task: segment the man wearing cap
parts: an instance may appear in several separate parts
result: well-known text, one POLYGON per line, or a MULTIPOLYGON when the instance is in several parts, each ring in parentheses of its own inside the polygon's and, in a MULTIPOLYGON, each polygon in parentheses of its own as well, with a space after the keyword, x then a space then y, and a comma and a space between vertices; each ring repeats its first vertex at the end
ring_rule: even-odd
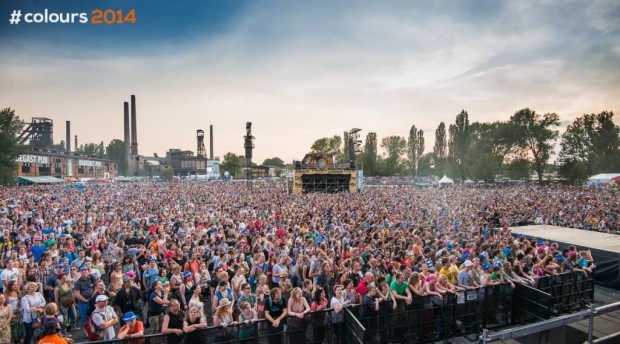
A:
POLYGON ((107 290, 106 287, 105 282, 99 279, 96 283, 94 292, 89 301, 89 310, 86 315, 89 315, 95 310, 96 306, 96 298, 100 295, 104 295, 108 297, 108 299, 113 300, 115 297, 117 295, 113 292, 107 290))
MULTIPOLYGON (((132 285, 132 279, 126 275, 123 279, 123 285, 117 294, 114 300, 115 305, 119 305, 122 315, 128 312, 132 312, 136 314, 141 315, 143 310, 139 306, 140 297, 140 293, 138 288, 132 285)), ((123 324, 123 320, 121 318, 121 324, 123 324)))
POLYGON ((89 268, 83 265, 79 268, 81 277, 75 281, 74 286, 74 295, 77 300, 78 304, 78 310, 80 318, 82 328, 87 318, 87 314, 89 307, 89 300, 92 296, 94 292, 96 283, 96 279, 89 272, 89 268))
MULTIPOLYGON (((133 312, 130 311, 122 315, 123 316, 122 320, 125 324, 120 328, 118 336, 119 340, 134 338, 138 338, 144 336, 144 328, 143 324, 133 312)), ((130 344, 140 344, 144 342, 144 338, 140 340, 131 340, 127 342, 130 344)))
POLYGON ((101 329, 102 340, 110 340, 114 339, 115 335, 114 325, 119 322, 118 316, 117 315, 113 308, 107 305, 109 298, 105 295, 99 295, 96 299, 96 308, 92 315, 92 320, 98 329, 101 329))
POLYGON ((58 277, 57 277, 59 273, 63 273, 64 271, 64 266, 62 263, 58 263, 54 268, 54 270, 47 279, 46 283, 45 288, 44 287, 46 299, 50 300, 53 299, 54 290, 58 286, 59 282, 58 277))
POLYGON ((38 263, 40 260, 41 256, 45 251, 45 247, 42 243, 42 238, 38 236, 34 238, 34 242, 35 244, 31 247, 29 251, 32 252, 35 258, 35 262, 38 263))
POLYGON ((465 268, 459 271, 458 276, 458 286, 468 289, 474 289, 478 287, 478 283, 473 277, 471 272, 473 268, 473 264, 471 260, 466 260, 463 264, 465 268))

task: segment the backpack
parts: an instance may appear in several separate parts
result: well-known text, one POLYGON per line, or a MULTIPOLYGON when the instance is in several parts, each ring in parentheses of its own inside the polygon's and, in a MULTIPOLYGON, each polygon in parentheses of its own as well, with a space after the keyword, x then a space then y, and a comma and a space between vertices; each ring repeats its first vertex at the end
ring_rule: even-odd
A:
POLYGON ((93 320, 93 316, 95 313, 94 311, 92 315, 87 318, 87 320, 84 324, 84 330, 90 342, 91 341, 99 341, 103 339, 102 332, 102 330, 95 324, 93 320))

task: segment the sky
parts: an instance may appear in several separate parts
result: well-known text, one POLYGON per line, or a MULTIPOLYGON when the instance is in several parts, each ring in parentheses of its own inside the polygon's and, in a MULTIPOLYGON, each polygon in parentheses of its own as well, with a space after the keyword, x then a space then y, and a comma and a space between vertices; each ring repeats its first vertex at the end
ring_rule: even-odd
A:
POLYGON ((369 131, 376 132, 379 139, 392 135, 407 137, 412 124, 424 131, 427 152, 432 151, 435 130, 442 120, 448 126, 463 109, 468 112, 470 122, 505 120, 522 108, 529 107, 539 113, 554 112, 561 116, 561 133, 573 119, 584 114, 612 111, 620 116, 620 1, 401 1, 249 1, 227 0, 194 1, 128 0, 4 0, 0 2, 0 108, 11 107, 28 123, 32 117, 48 117, 55 121, 54 141, 64 140, 67 119, 80 144, 123 139, 123 103, 136 94, 139 154, 162 156, 170 148, 196 151, 196 130, 205 129, 207 150, 209 124, 214 126, 214 153, 221 158, 229 151, 242 156, 246 122, 251 122, 255 139, 254 162, 277 156, 287 162, 303 158, 315 140, 360 127, 363 139, 369 131), (108 25, 76 24, 9 24, 12 11, 39 12, 59 13, 90 12, 96 9, 135 10, 136 24, 108 25))

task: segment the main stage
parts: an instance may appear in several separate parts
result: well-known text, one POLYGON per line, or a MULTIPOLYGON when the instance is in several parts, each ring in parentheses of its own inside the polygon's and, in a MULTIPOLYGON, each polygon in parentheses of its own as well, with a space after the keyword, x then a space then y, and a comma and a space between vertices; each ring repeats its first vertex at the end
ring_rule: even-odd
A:
POLYGON ((595 282, 602 285, 620 290, 620 235, 609 234, 592 231, 575 229, 570 228, 546 225, 530 225, 532 226, 512 227, 510 229, 513 235, 520 234, 528 238, 532 238, 545 239, 552 243, 557 242, 561 248, 566 248, 570 245, 575 245, 579 251, 583 250, 590 249, 596 266, 595 273, 595 282))

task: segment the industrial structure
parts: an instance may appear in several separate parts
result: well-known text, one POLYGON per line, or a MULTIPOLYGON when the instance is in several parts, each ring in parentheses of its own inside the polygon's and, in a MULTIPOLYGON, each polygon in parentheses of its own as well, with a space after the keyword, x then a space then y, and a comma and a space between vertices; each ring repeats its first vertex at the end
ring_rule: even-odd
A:
MULTIPOLYGON (((53 120, 35 116, 18 137, 18 143, 31 146, 31 148, 16 159, 18 177, 39 177, 52 176, 62 178, 105 178, 118 176, 118 162, 96 157, 88 156, 71 151, 71 122, 66 120, 66 137, 64 150, 52 149, 53 141, 53 120)), ((77 135, 75 135, 75 146, 77 149, 77 135)))

